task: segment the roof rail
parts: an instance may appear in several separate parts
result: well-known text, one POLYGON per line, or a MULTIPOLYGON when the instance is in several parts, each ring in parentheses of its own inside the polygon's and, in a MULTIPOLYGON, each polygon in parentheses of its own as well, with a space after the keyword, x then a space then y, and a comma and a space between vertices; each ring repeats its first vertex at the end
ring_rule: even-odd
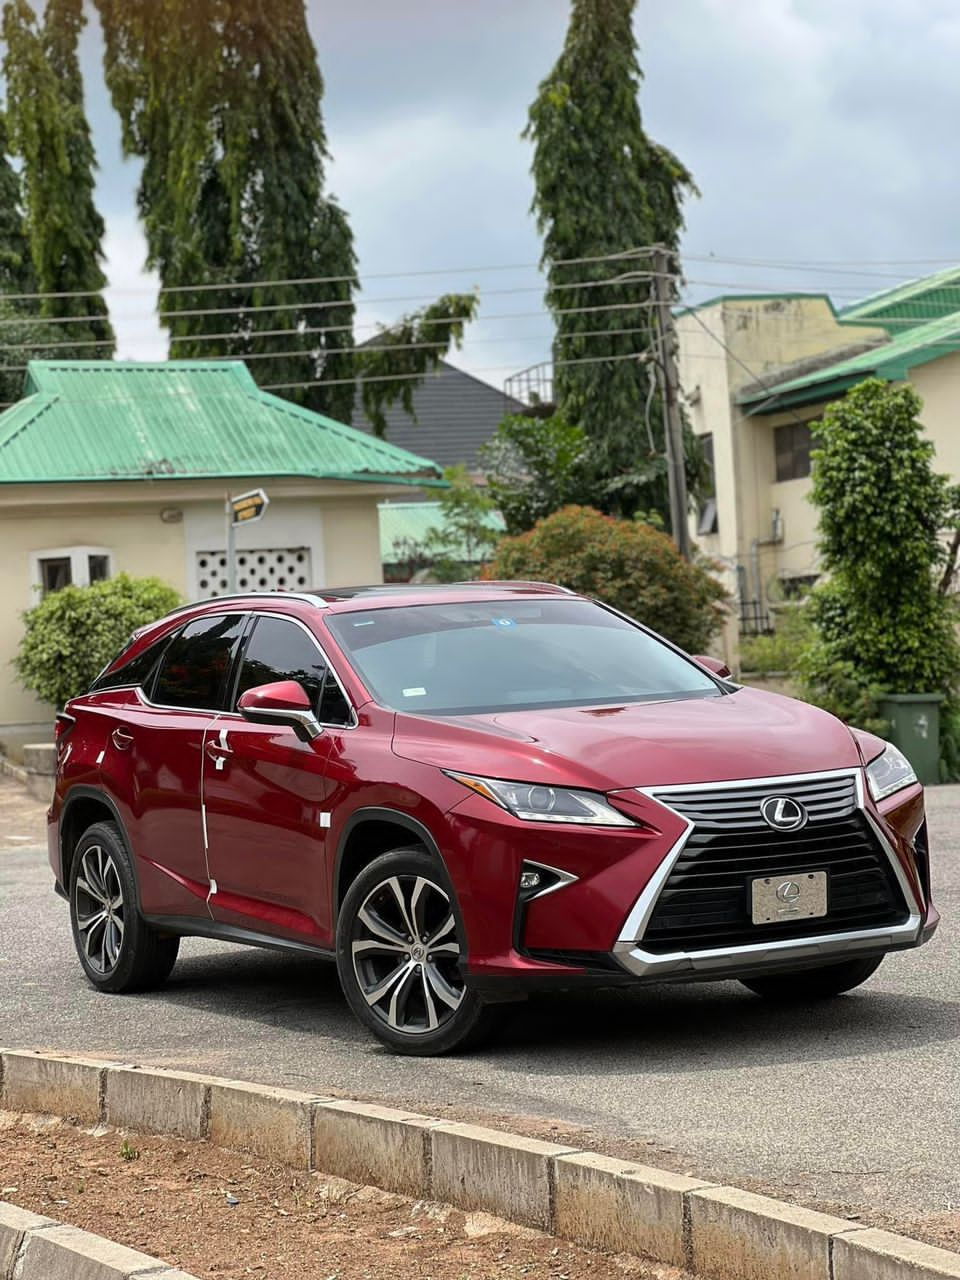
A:
POLYGON ((204 605, 226 603, 254 598, 261 598, 281 600, 295 600, 304 601, 318 607, 325 607, 327 603, 321 596, 311 593, 276 590, 251 590, 203 598, 184 604, 169 612, 163 617, 171 617, 204 605))
POLYGON ((464 580, 448 585, 465 586, 492 587, 529 587, 560 594, 575 595, 579 593, 559 584, 535 580, 502 580, 464 580))

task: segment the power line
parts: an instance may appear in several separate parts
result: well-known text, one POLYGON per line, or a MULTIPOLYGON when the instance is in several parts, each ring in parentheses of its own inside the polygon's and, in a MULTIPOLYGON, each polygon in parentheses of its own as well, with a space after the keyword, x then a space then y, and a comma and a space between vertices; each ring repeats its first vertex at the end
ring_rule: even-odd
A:
MULTIPOLYGON (((277 311, 293 311, 346 304, 288 302, 283 304, 272 304, 191 310, 159 314, 160 318, 199 317, 226 315, 240 318, 255 313, 277 311)), ((41 316, 19 315, 13 318, 0 320, 0 329, 20 326, 27 322, 42 325, 89 323, 98 317, 83 316, 47 317, 41 316)), ((612 310, 644 310, 654 305, 648 300, 632 300, 624 303, 558 308, 551 312, 556 315, 570 315, 612 310)), ((374 322, 286 329, 286 333, 301 332, 319 333, 351 331, 357 328, 377 328, 386 333, 392 327, 374 322)), ((465 323, 495 317, 461 316, 418 319, 420 326, 453 323, 465 323)), ((534 292, 542 292, 541 288, 492 291, 485 296, 534 292)), ((185 341, 197 340, 194 335, 174 335, 172 340, 185 341)), ((222 339, 238 336, 235 332, 228 331, 211 336, 222 339)), ((243 332, 242 336, 257 337, 259 331, 251 329, 243 332)), ((404 298, 368 300, 367 305, 404 298)), ((603 287, 604 282, 593 282, 589 287, 603 287)), ((542 317, 545 311, 541 310, 532 314, 542 317)))
MULTIPOLYGON (((231 289, 280 287, 334 283, 354 283, 359 287, 362 280, 396 279, 521 270, 542 270, 540 263, 522 263, 518 264, 493 264, 424 269, 397 272, 355 273, 328 276, 280 278, 274 279, 200 283, 119 290, 108 285, 100 290, 81 291, 37 292, 2 295, 9 300, 53 299, 77 297, 99 297, 108 292, 120 296, 139 296, 146 293, 169 294, 221 291, 231 289)), ((555 267, 638 259, 651 256, 653 247, 639 246, 612 253, 556 260, 548 265, 555 267)))
MULTIPOLYGON (((431 371, 425 375, 417 373, 397 375, 380 375, 342 379, 323 379, 277 384, 264 385, 259 388, 265 391, 287 390, 311 387, 343 385, 355 382, 361 386, 365 383, 401 381, 441 375, 440 371, 431 371)), ((550 362, 554 367, 594 363, 608 363, 626 360, 643 360, 648 356, 648 352, 633 352, 619 355, 575 358, 550 362)), ((491 366, 467 371, 474 375, 485 373, 498 372, 514 366, 491 366)))
MULTIPOLYGON (((396 375, 376 375, 365 378, 357 377, 338 379, 311 379, 279 384, 262 385, 258 388, 263 391, 302 389, 314 387, 369 383, 394 382, 443 376, 442 370, 434 370, 424 373, 415 373, 396 375)), ((648 357, 648 353, 640 351, 610 356, 580 357, 552 362, 556 365, 602 364, 630 360, 642 361, 648 357)), ((501 371, 513 365, 488 366, 488 367, 466 371, 474 375, 501 371)), ((88 403, 106 402, 106 397, 77 397, 78 402, 88 403)), ((20 402, 6 402, 1 408, 20 402)))
MULTIPOLYGON (((470 337, 471 345, 508 345, 537 341, 552 343, 574 341, 582 338, 627 336, 648 332, 645 326, 630 326, 614 329, 601 329, 585 330, 572 334, 549 333, 523 334, 513 337, 470 337)), ((236 358, 245 360, 275 358, 323 353, 317 347, 301 347, 287 351, 240 353, 226 353, 220 356, 206 357, 173 357, 184 360, 223 359, 236 358)), ((430 341, 419 343, 373 345, 369 344, 331 349, 329 354, 356 354, 371 351, 376 352, 423 349, 437 350, 442 344, 430 341)), ((55 347, 72 349, 83 346, 113 345, 108 342, 84 342, 72 343, 68 340, 56 343, 0 344, 0 351, 20 352, 35 349, 45 350, 55 347)), ((310 331, 304 330, 276 330, 274 336, 297 335, 310 331)), ((211 340, 215 338, 226 339, 232 335, 209 335, 211 340)), ((530 317, 543 318, 543 313, 529 313, 530 317)), ((250 337, 267 336, 262 332, 258 332, 250 337)), ((182 339, 196 342, 198 338, 182 339)))

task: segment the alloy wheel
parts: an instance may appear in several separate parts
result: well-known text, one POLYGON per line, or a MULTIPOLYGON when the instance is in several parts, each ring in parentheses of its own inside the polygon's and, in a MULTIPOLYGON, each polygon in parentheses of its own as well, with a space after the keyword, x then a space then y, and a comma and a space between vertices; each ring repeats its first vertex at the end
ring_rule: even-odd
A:
POLYGON ((92 845, 81 853, 74 889, 74 909, 79 940, 87 962, 97 974, 108 975, 117 966, 124 935, 124 897, 118 871, 111 854, 100 845, 92 845))
POLYGON ((458 967, 461 948, 449 895, 433 881, 421 875, 391 875, 368 894, 354 917, 351 933, 351 960, 360 992, 374 1014, 396 1032, 413 1035, 437 1031, 453 1018, 465 997, 465 986, 458 967))

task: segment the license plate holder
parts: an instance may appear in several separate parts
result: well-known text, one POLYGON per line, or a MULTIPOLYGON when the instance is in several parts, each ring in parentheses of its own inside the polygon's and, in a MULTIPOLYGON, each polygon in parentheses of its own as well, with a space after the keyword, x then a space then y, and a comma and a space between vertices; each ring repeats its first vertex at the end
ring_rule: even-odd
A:
POLYGON ((828 876, 826 871, 789 873, 753 879, 751 883, 751 912, 753 925, 784 923, 826 916, 828 909, 828 876))

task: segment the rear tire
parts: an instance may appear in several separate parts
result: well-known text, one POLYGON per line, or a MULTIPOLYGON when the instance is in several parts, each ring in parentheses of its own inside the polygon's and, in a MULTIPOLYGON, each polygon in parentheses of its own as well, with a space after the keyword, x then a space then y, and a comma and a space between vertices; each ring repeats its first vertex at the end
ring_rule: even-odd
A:
POLYGON ((111 993, 131 992, 161 986, 170 974, 178 954, 180 937, 161 934, 149 926, 139 914, 136 882, 132 860, 116 823, 104 822, 90 827, 78 841, 72 861, 70 880, 70 910, 74 941, 80 962, 89 981, 98 990, 111 993))
POLYGON ((877 970, 884 957, 880 956, 845 961, 837 964, 766 977, 745 978, 740 980, 750 991, 766 999, 784 1002, 826 999, 840 995, 861 985, 877 970))
POLYGON ((465 936, 454 894, 441 864, 420 847, 395 850, 381 855, 361 871, 345 895, 337 924, 337 964, 341 985, 349 1005, 361 1023, 392 1051, 406 1055, 435 1056, 476 1044, 490 1029, 496 1013, 464 984, 459 962, 465 951, 465 936))

